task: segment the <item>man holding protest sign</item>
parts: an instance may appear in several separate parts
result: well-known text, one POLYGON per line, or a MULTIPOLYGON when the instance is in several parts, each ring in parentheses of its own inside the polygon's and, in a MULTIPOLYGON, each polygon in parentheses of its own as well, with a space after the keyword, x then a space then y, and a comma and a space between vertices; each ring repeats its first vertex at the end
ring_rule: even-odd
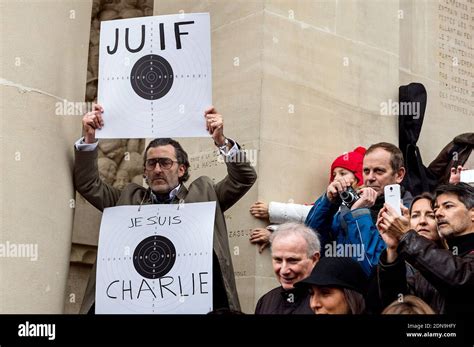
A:
MULTIPOLYGON (((213 295, 214 309, 225 307, 236 310, 240 310, 226 228, 223 212, 236 203, 252 186, 256 180, 256 172, 245 158, 245 154, 237 143, 225 137, 223 131, 223 118, 212 106, 205 111, 206 127, 222 155, 230 160, 225 160, 228 175, 215 185, 209 177, 200 176, 187 187, 183 184, 189 177, 188 170, 190 165, 186 153, 178 142, 171 139, 155 139, 147 146, 144 156, 144 176, 149 186, 148 189, 133 183, 128 184, 122 189, 115 188, 103 182, 99 177, 97 162, 98 153, 96 136, 96 131, 104 126, 103 114, 104 110, 101 105, 94 105, 94 109, 83 116, 83 137, 75 143, 74 187, 84 198, 101 211, 108 207, 124 205, 161 204, 165 203, 169 204, 216 201, 216 210, 214 223, 213 286, 213 295), (245 160, 231 160, 237 155, 245 160)), ((96 273, 95 264, 88 283, 80 313, 92 312, 95 297, 96 273)))

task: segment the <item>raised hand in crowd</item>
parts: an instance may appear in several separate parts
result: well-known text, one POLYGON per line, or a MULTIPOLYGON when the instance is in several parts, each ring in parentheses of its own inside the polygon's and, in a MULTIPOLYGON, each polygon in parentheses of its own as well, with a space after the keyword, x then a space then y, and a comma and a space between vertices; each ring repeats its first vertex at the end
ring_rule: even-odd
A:
POLYGON ((326 195, 328 199, 332 202, 335 202, 338 198, 340 193, 346 190, 354 184, 355 180, 351 178, 352 179, 349 179, 341 177, 341 178, 336 179, 329 184, 327 188, 326 195))
POLYGON ((351 206, 351 210, 354 210, 358 208, 370 208, 375 205, 375 204, 377 197, 377 193, 374 189, 369 187, 364 187, 366 188, 363 188, 358 191, 359 199, 351 206))
POLYGON ((391 263, 396 259, 398 255, 396 251, 400 240, 403 235, 410 230, 409 217, 409 210, 400 203, 402 213, 401 217, 389 204, 385 203, 383 208, 379 212, 376 225, 380 234, 387 246, 387 262, 391 263))
POLYGON ((91 112, 87 112, 84 116, 82 120, 83 128, 84 142, 88 144, 96 142, 95 133, 97 129, 101 129, 104 125, 104 121, 102 115, 104 111, 103 107, 98 104, 94 104, 91 112))
POLYGON ((269 219, 269 209, 268 204, 262 201, 256 201, 250 208, 250 212, 255 218, 264 219, 269 219))
POLYGON ((452 184, 456 184, 460 182, 461 175, 461 171, 466 170, 463 166, 459 165, 459 166, 451 168, 450 173, 449 183, 452 184))
MULTIPOLYGON (((218 113, 214 106, 209 106, 205 111, 204 115, 206 119, 206 129, 212 137, 214 141, 217 146, 224 146, 226 138, 224 135, 224 126, 223 119, 222 115, 218 113)), ((228 145, 229 149, 231 146, 228 145)))
POLYGON ((267 227, 268 228, 256 228, 252 230, 250 237, 250 242, 254 244, 258 244, 259 246, 259 253, 262 253, 265 248, 270 245, 269 239, 271 234, 271 230, 267 227))

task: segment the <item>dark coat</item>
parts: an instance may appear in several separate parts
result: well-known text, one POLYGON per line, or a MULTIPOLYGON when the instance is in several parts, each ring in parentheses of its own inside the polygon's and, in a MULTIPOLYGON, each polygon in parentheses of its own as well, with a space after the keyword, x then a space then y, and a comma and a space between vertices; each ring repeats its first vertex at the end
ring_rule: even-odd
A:
POLYGON ((429 304, 437 313, 447 313, 474 312, 474 253, 474 233, 460 236, 448 241, 450 250, 440 248, 433 242, 419 235, 412 230, 403 236, 397 249, 399 255, 394 263, 386 264, 386 250, 381 255, 377 274, 378 278, 379 294, 384 307, 398 298, 399 294, 411 294, 419 297, 429 304), (415 274, 407 278, 406 266, 405 261, 418 270, 415 274))
POLYGON ((303 286, 303 287, 296 288, 289 290, 284 290, 282 286, 273 289, 261 297, 258 301, 256 307, 255 314, 314 314, 310 307, 310 300, 311 296, 307 288, 303 286))
POLYGON ((446 145, 438 155, 430 164, 428 168, 433 175, 438 178, 438 183, 440 184, 449 182, 450 174, 450 169, 459 165, 463 165, 468 159, 474 147, 474 132, 466 133, 456 136, 451 142, 446 145))
POLYGON ((417 103, 419 106, 419 114, 400 113, 399 118, 399 147, 403 154, 406 173, 402 185, 414 195, 418 195, 424 192, 432 192, 440 184, 445 184, 449 182, 451 168, 465 163, 469 157, 474 147, 474 133, 466 133, 456 136, 450 143, 446 145, 428 167, 425 167, 419 149, 416 145, 420 135, 424 119, 427 102, 427 93, 425 87, 419 83, 409 83, 411 84, 399 87, 399 103, 417 103))

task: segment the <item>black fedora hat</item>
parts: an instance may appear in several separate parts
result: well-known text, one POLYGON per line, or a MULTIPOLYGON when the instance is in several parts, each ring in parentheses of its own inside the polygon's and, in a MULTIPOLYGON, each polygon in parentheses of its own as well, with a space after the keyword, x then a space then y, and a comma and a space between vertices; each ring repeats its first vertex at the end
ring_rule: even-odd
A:
POLYGON ((348 257, 323 257, 317 263, 309 277, 295 284, 295 286, 314 285, 319 286, 345 288, 350 289, 358 292, 363 295, 366 294, 368 286, 368 279, 361 266, 354 260, 348 257))

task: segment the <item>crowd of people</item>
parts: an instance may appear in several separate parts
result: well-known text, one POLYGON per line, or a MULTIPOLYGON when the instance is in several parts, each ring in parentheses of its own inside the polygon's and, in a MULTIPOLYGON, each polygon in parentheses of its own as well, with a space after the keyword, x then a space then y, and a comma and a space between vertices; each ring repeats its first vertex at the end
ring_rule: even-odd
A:
MULTIPOLYGON (((447 172, 436 189, 414 197, 403 185, 406 169, 402 152, 396 145, 384 142, 374 144, 367 148, 359 147, 336 158, 331 166, 328 187, 312 206, 258 201, 249 208, 253 216, 274 223, 266 228, 256 228, 251 233, 250 242, 258 245, 261 253, 270 244, 274 272, 280 285, 259 298, 255 314, 453 313, 474 311, 474 187, 460 181, 460 172, 474 163, 474 133, 463 134, 462 162, 456 160, 456 166, 446 167, 438 163, 437 172, 447 172), (400 185, 400 213, 385 201, 384 188, 393 185, 400 185)), ((237 293, 226 227, 223 213, 238 201, 255 183, 257 176, 238 143, 224 136, 223 118, 213 106, 204 111, 206 128, 219 152, 226 158, 227 176, 217 183, 202 175, 186 186, 190 165, 187 154, 178 142, 172 139, 156 139, 150 142, 144 153, 143 174, 147 187, 134 183, 121 187, 111 186, 101 179, 97 165, 98 153, 96 131, 104 126, 103 109, 99 104, 83 116, 83 136, 75 144, 74 184, 78 192, 99 210, 120 205, 169 204, 215 201, 213 260, 213 303, 215 312, 240 312, 240 305, 237 293)), ((95 264, 80 312, 94 314, 95 264)))
POLYGON ((360 147, 335 159, 330 168, 330 180, 326 190, 312 205, 258 201, 249 208, 254 217, 273 223, 266 228, 255 228, 251 233, 250 242, 258 245, 260 253, 270 244, 273 268, 277 279, 281 285, 262 296, 257 303, 255 314, 363 314, 435 314, 474 312, 474 187, 460 181, 460 172, 468 167, 473 159, 474 133, 470 133, 471 146, 461 165, 445 168, 450 173, 433 192, 425 192, 414 197, 402 184, 406 173, 403 155, 397 146, 382 141, 367 148, 360 147), (400 213, 385 201, 384 187, 399 183, 401 192, 400 213), (307 233, 316 234, 317 240, 308 238, 307 233), (333 247, 340 247, 341 252, 334 252, 333 247))

